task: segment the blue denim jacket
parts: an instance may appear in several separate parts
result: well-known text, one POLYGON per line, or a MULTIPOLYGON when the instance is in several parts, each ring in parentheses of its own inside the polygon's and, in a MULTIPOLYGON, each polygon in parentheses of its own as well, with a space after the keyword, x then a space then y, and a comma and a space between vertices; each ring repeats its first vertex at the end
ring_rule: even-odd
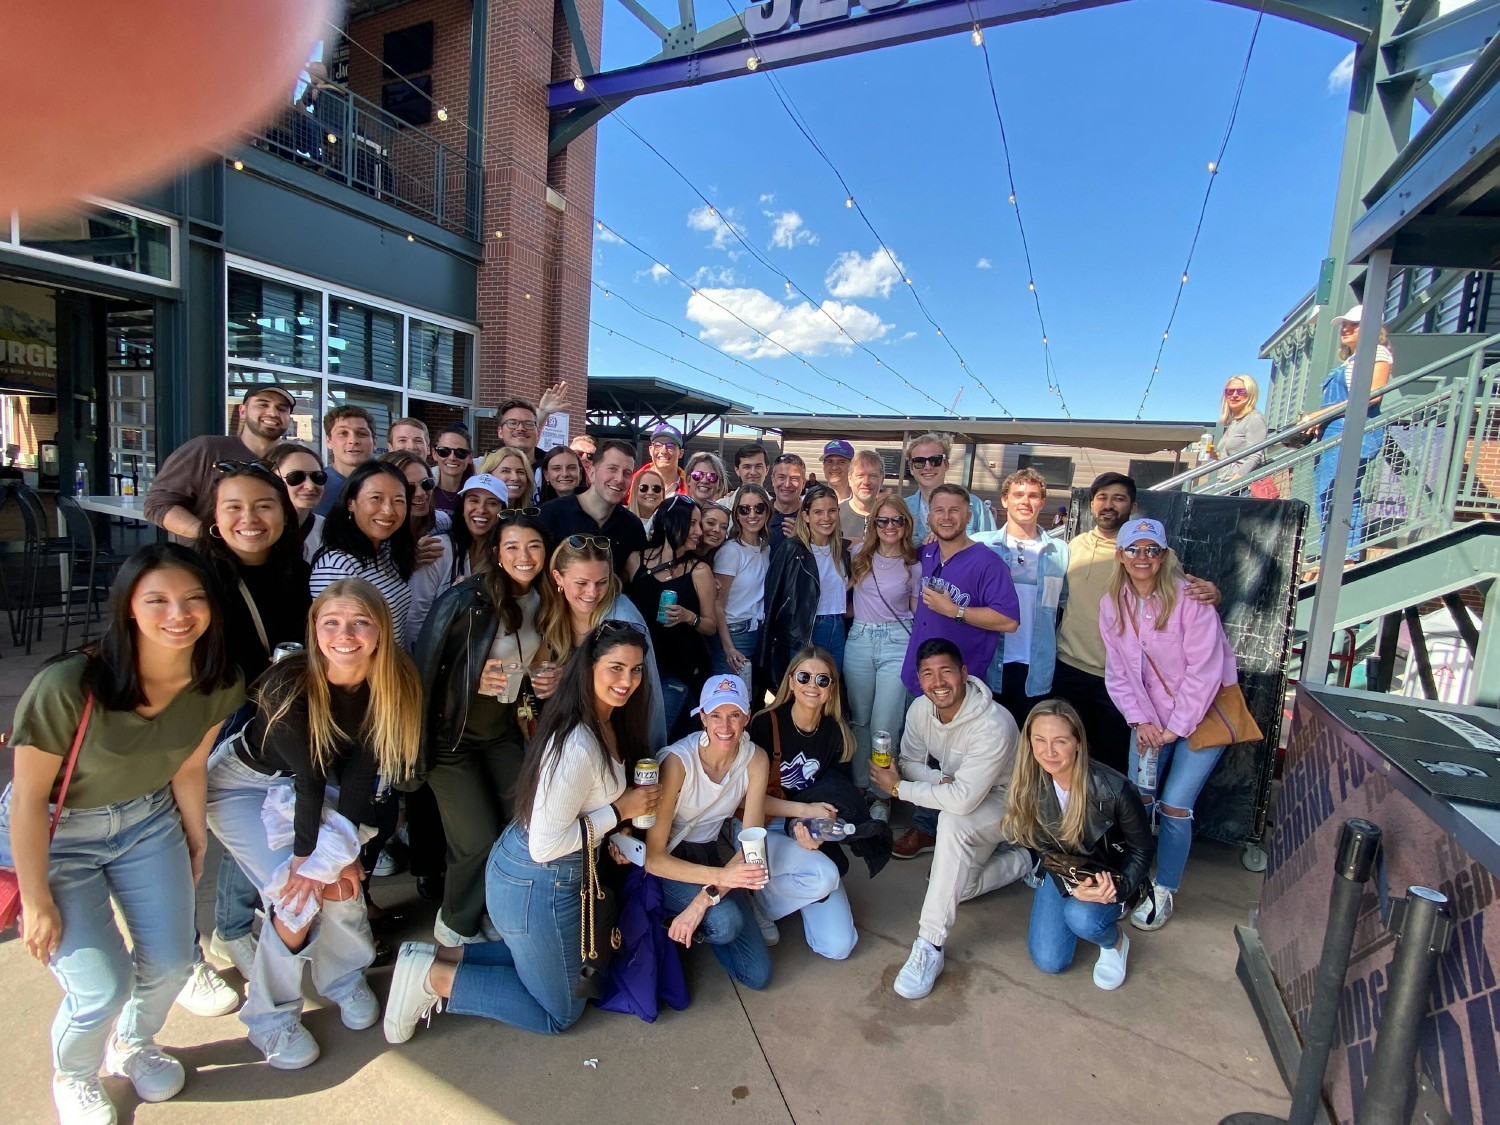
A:
MULTIPOLYGON (((997 527, 997 518, 990 502, 980 497, 975 493, 971 493, 971 518, 967 531, 970 538, 977 538, 978 533, 995 531, 997 527)), ((919 490, 904 498, 912 513, 914 542, 920 547, 928 538, 927 513, 928 507, 919 490)))
MULTIPOLYGON (((1057 652, 1056 631, 1061 609, 1061 598, 1058 607, 1044 607, 1039 595, 1034 604, 1029 670, 1025 689, 1028 696, 1035 697, 1044 696, 1051 691, 1057 652)), ((1042 545, 1038 567, 1038 579, 1053 577, 1065 580, 1069 556, 1068 542, 1039 529, 1042 545)), ((971 534, 971 538, 990 547, 1010 566, 1012 553, 1004 541, 1004 525, 997 530, 971 534)), ((999 691, 1002 684, 1005 647, 1003 642, 997 651, 985 678, 992 691, 999 691)))

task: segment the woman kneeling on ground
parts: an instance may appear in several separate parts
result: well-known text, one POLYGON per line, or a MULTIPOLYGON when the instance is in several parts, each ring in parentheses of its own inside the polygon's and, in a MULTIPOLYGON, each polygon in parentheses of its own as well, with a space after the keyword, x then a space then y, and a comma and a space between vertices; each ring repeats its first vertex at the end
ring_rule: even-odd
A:
POLYGON ((610 621, 594 629, 570 660, 530 742, 516 790, 517 815, 490 852, 486 877, 487 908, 502 940, 441 949, 429 943, 409 942, 401 946, 383 1024, 387 1040, 395 1045, 411 1038, 417 1022, 446 1005, 450 1013, 481 1016, 538 1033, 559 1033, 578 1021, 586 1002, 573 991, 582 969, 580 895, 586 843, 581 817, 590 819, 597 845, 626 820, 651 813, 656 804, 657 786, 625 788, 626 764, 649 753, 646 740, 649 688, 643 686, 646 639, 634 625, 610 621))
POLYGON ((1155 850, 1146 811, 1134 786, 1118 773, 1090 759, 1079 714, 1065 701, 1051 698, 1033 707, 1023 728, 1001 830, 1005 839, 1046 855, 1084 858, 1106 869, 1103 873, 1073 883, 1054 873, 1043 875, 1035 889, 1028 933, 1028 949, 1034 964, 1045 973, 1061 973, 1071 965, 1079 938, 1101 947, 1092 978, 1099 988, 1112 991, 1124 982, 1130 942, 1121 924, 1125 912, 1142 893, 1155 850))
POLYGON ((301 1024, 303 966, 310 963, 315 989, 338 1006, 345 1027, 361 1031, 379 1020, 379 1004, 363 978, 376 953, 362 894, 363 871, 355 858, 326 879, 301 873, 310 858, 321 864, 320 827, 327 803, 355 829, 374 826, 394 784, 406 784, 416 763, 421 721, 421 687, 414 665, 397 643, 390 610, 377 589, 361 578, 333 580, 315 600, 309 613, 306 655, 290 656, 271 668, 256 687, 256 713, 243 733, 217 750, 209 779, 209 823, 261 892, 270 924, 262 929, 241 1017, 255 1046, 275 1069, 300 1069, 318 1059, 319 1045, 301 1024), (273 846, 261 814, 270 794, 280 787, 294 793, 292 842, 273 846), (321 905, 309 922, 299 918, 310 901, 321 905))

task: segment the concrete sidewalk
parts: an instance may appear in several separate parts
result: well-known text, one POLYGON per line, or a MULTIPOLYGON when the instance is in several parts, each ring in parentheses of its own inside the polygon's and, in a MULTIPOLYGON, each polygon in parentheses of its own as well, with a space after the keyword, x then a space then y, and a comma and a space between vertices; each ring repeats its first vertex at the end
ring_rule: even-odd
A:
MULTIPOLYGON (((342 1027, 336 1010, 312 998, 305 1021, 324 1049, 320 1061, 300 1073, 266 1068, 234 1015, 208 1021, 175 1009, 161 1038, 189 1068, 187 1089, 170 1103, 139 1105, 125 1080, 105 1081, 124 1119, 144 1122, 395 1121, 420 1116, 424 1125, 452 1121, 584 1122, 611 1118, 661 1121, 832 1122, 1211 1123, 1238 1109, 1285 1113, 1289 1101, 1235 972, 1233 929, 1258 897, 1260 878, 1241 869, 1236 848, 1199 843, 1172 923, 1154 935, 1133 931, 1129 980, 1114 994, 1093 987, 1089 952, 1066 974, 1049 978, 1032 968, 1024 948, 1030 893, 1014 886, 962 907, 946 949, 947 969, 926 1001, 904 1002, 890 988, 914 936, 929 858, 892 863, 873 881, 858 866, 847 882, 861 941, 849 960, 832 964, 809 953, 796 918, 783 920, 772 985, 762 994, 734 987, 702 946, 685 957, 694 1002, 684 1013, 666 1011, 655 1025, 594 1009, 562 1037, 539 1037, 471 1017, 439 1015, 402 1048, 388 1048, 378 1027, 357 1034, 342 1027)), ((0 1017, 1 1121, 52 1121, 47 1032, 60 995, 50 975, 11 940, 0 944, 0 975, 7 1003, 0 1017)), ((417 917, 406 937, 430 939, 431 906, 417 899, 409 878, 379 880, 374 897, 384 905, 407 904, 417 917)), ((6 722, 27 679, 40 662, 6 650, 0 660, 0 719, 6 722)), ((212 889, 200 890, 200 923, 211 927, 212 889)), ((388 988, 389 969, 370 974, 377 994, 388 988)))

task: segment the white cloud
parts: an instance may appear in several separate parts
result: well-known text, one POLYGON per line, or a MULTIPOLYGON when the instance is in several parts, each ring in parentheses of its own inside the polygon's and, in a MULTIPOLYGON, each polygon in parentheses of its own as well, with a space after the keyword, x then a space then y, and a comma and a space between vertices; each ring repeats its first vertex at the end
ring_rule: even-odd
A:
POLYGON ((649 269, 636 272, 635 279, 639 280, 649 277, 654 283, 659 284, 671 279, 671 271, 669 267, 659 262, 653 264, 649 269))
POLYGON ((713 235, 709 246, 718 250, 727 250, 731 244, 738 241, 730 226, 731 222, 738 229, 738 215, 733 208, 722 211, 706 204, 690 211, 687 217, 687 224, 690 229, 713 235))
POLYGON ((775 202, 776 197, 774 192, 761 193, 758 201, 762 204, 770 204, 775 202))
POLYGON ((982 270, 988 270, 992 268, 992 261, 987 257, 980 257, 976 263, 975 268, 982 270))
POLYGON ((737 280, 734 270, 727 266, 721 267, 701 266, 695 272, 690 279, 691 284, 696 287, 712 286, 725 287, 731 287, 735 285, 737 280))
POLYGON ((849 351, 854 343, 881 340, 893 327, 874 313, 855 304, 829 300, 819 307, 805 301, 785 304, 759 289, 747 288, 702 289, 688 298, 686 317, 701 327, 700 338, 738 357, 755 360, 787 356, 786 350, 815 357, 831 350, 849 351))
POLYGON ((596 241, 608 244, 623 244, 624 240, 607 227, 596 227, 596 241))
POLYGON ((1355 63, 1355 51, 1351 49, 1347 55, 1332 69, 1327 78, 1327 89, 1331 93, 1348 90, 1352 82, 1355 63))
POLYGON ((903 268, 897 259, 893 264, 893 256, 882 246, 865 258, 856 251, 847 251, 839 255, 825 276, 825 285, 832 296, 847 299, 851 298, 888 297, 893 287, 903 281, 903 268))
POLYGON ((764 212, 765 216, 772 221, 771 245, 785 249, 791 249, 800 244, 816 244, 818 240, 817 236, 806 229, 802 216, 793 209, 777 213, 769 211, 764 212))

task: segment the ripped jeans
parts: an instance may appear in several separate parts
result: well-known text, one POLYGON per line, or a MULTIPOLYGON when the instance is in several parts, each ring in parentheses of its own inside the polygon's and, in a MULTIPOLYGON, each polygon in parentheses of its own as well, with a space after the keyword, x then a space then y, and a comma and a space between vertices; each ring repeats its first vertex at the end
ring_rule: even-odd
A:
POLYGON ((1150 814, 1157 820, 1158 836, 1156 886, 1173 892, 1179 891, 1192 840, 1192 807, 1223 753, 1225 746, 1192 750, 1184 737, 1158 749, 1156 784, 1152 789, 1140 784, 1140 754, 1135 735, 1132 731, 1129 752, 1129 777, 1137 786, 1150 814), (1157 809, 1157 803, 1186 811, 1186 815, 1170 815, 1157 809))

